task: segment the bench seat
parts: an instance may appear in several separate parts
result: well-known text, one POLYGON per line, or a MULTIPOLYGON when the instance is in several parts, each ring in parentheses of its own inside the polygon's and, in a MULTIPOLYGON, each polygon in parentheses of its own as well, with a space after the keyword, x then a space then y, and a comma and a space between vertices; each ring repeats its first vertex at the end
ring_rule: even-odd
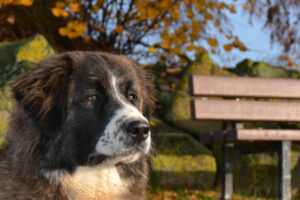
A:
POLYGON ((199 136, 199 141, 206 144, 219 143, 245 142, 258 141, 269 141, 267 142, 276 141, 300 141, 300 130, 296 130, 272 129, 237 129, 235 130, 225 130, 207 133, 204 133, 199 136))

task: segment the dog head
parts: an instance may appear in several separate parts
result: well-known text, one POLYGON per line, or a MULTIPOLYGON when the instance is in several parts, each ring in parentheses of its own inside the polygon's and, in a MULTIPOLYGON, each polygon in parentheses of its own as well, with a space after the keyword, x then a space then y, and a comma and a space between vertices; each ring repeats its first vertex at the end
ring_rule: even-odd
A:
POLYGON ((68 52, 45 59, 26 74, 22 75, 12 82, 13 92, 18 103, 40 131, 42 144, 39 145, 42 153, 40 164, 44 169, 61 169, 72 170, 81 165, 96 165, 104 163, 129 163, 148 153, 151 145, 149 118, 154 105, 154 91, 148 75, 136 64, 128 58, 104 53, 88 52, 68 52))

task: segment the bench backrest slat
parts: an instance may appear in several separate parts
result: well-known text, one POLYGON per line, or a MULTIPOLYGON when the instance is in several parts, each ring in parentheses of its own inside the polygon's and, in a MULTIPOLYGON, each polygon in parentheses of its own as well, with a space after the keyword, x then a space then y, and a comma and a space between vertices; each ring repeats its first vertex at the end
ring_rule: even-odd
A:
POLYGON ((209 96, 232 97, 250 97, 283 98, 288 98, 295 99, 300 98, 300 79, 265 78, 245 77, 207 76, 197 75, 192 75, 190 81, 191 95, 196 96, 198 95, 203 96, 209 96))
POLYGON ((225 100, 208 100, 196 99, 192 101, 192 110, 193 118, 199 120, 213 120, 236 121, 277 121, 296 122, 300 122, 300 102, 296 102, 262 101, 247 101, 225 100))

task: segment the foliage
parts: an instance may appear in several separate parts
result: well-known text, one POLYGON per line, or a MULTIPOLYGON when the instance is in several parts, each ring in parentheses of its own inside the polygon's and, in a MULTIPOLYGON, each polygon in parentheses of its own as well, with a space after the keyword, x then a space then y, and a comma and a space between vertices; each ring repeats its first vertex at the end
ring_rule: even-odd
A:
POLYGON ((33 0, 0 0, 0 8, 8 5, 20 5, 27 6, 31 6, 33 2, 33 0))
POLYGON ((212 53, 229 52, 235 49, 246 52, 248 49, 231 30, 230 23, 226 16, 230 13, 236 13, 237 9, 241 8, 250 14, 250 23, 256 16, 255 20, 264 20, 266 28, 271 30, 270 37, 272 42, 280 44, 284 50, 278 60, 283 65, 298 68, 300 58, 297 54, 300 42, 299 25, 299 1, 289 0, 258 1, 258 0, 235 1, 231 4, 226 1, 193 0, 111 0, 5 0, 0 0, 0 41, 12 41, 38 33, 45 35, 52 45, 59 50, 101 50, 118 53, 130 54, 139 58, 149 57, 159 59, 172 66, 192 58, 206 50, 212 53), (223 47, 224 51, 220 51, 223 47))
POLYGON ((4 145, 6 142, 6 134, 8 130, 9 117, 13 106, 13 102, 10 98, 11 95, 9 87, 5 87, 0 89, 0 160, 1 158, 1 150, 4 145))
POLYGON ((226 12, 236 13, 236 8, 235 4, 229 4, 224 1, 196 0, 130 0, 126 1, 122 0, 95 0, 91 1, 83 0, 48 0, 35 0, 31 7, 26 7, 33 0, 9 0, 0 0, 2 7, 0 10, 0 41, 11 40, 22 38, 37 32, 44 34, 50 42, 53 45, 59 49, 84 49, 101 50, 118 53, 137 55, 141 56, 146 55, 151 55, 166 62, 174 64, 180 61, 186 61, 205 51, 203 41, 207 41, 208 49, 215 53, 222 47, 227 51, 234 49, 246 51, 247 47, 232 32, 227 23, 226 12), (218 40, 218 35, 226 36, 226 41, 218 40), (13 2, 23 2, 23 5, 17 4, 13 2), (212 30, 217 30, 217 33, 212 34, 212 30))
POLYGON ((246 4, 243 4, 244 9, 249 12, 251 17, 249 22, 252 22, 254 16, 261 19, 254 19, 258 20, 262 19, 265 20, 265 28, 268 28, 270 31, 270 38, 272 43, 276 43, 283 47, 283 51, 281 56, 279 58, 279 62, 290 67, 294 67, 298 69, 299 67, 300 58, 298 54, 300 41, 299 27, 300 11, 300 1, 290 0, 284 0, 286 1, 278 0, 266 1, 252 0, 248 0, 246 4))

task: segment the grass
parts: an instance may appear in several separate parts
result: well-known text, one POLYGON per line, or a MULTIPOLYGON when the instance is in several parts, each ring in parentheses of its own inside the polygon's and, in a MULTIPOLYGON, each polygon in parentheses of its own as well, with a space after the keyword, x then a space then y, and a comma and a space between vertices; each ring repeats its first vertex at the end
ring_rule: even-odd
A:
MULTIPOLYGON (((148 200, 219 200, 221 195, 219 191, 203 191, 196 189, 190 189, 184 188, 178 189, 174 189, 167 187, 163 188, 161 188, 151 189, 150 193, 148 196, 148 200)), ((240 195, 234 195, 233 200, 275 200, 276 198, 273 199, 260 197, 252 197, 240 195)))

